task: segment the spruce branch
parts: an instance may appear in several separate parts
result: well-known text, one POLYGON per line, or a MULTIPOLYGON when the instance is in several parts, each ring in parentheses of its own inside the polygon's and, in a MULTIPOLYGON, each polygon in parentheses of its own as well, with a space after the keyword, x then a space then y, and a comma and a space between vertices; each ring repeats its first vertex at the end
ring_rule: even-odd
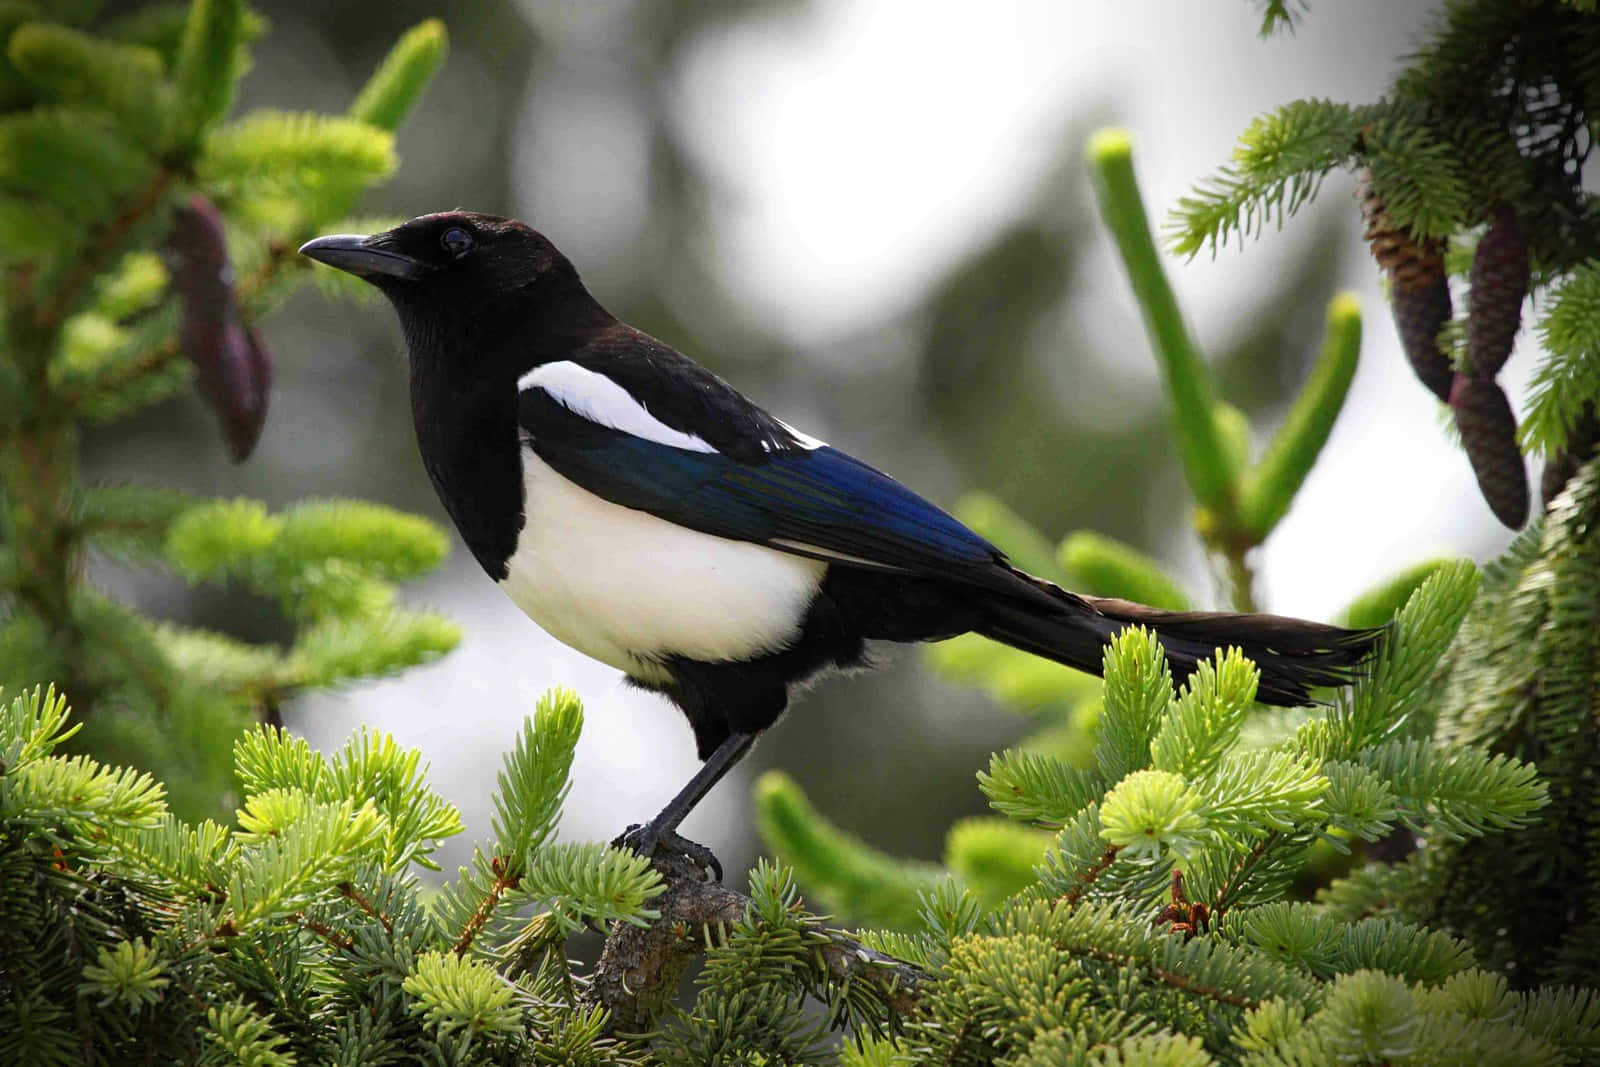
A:
POLYGON ((463 956, 469 951, 506 895, 517 888, 521 882, 520 872, 513 869, 511 860, 506 857, 494 856, 489 861, 489 868, 492 874, 492 880, 452 944, 452 951, 458 957, 463 956))
POLYGON ((379 909, 350 883, 346 882, 337 886, 339 893, 346 899, 354 903, 365 913, 379 922, 386 932, 394 934, 394 922, 392 918, 379 909))
POLYGON ((1262 37, 1267 37, 1275 33, 1292 31, 1299 12, 1303 12, 1308 5, 1308 0, 1254 0, 1261 11, 1262 22, 1259 32, 1262 37))
POLYGON ((1212 770, 1233 745, 1254 702, 1259 680, 1259 669, 1236 648, 1217 652, 1212 660, 1202 660, 1161 719, 1150 742, 1151 766, 1161 771, 1172 771, 1195 779, 1212 770))
POLYGON ((1538 325, 1538 334, 1546 355, 1533 374, 1529 409, 1519 432, 1523 447, 1552 456, 1561 451, 1583 419, 1584 413, 1600 406, 1600 258, 1574 269, 1549 299, 1549 303, 1538 325))
POLYGON ((1295 101, 1255 120, 1241 136, 1234 150, 1231 163, 1189 197, 1183 197, 1168 223, 1169 241, 1177 254, 1192 257, 1208 245, 1214 254, 1236 234, 1243 240, 1257 236, 1270 224, 1280 225, 1316 196, 1327 174, 1353 157, 1367 116, 1361 111, 1333 101, 1312 99, 1295 101))
POLYGON ((1180 935, 1159 933, 1113 904, 1087 902, 1071 908, 1060 902, 1035 901, 1010 911, 997 925, 999 937, 1013 938, 1026 929, 1047 937, 1057 951, 1078 958, 1109 964, 1147 981, 1237 1009, 1254 1007, 1274 991, 1301 985, 1286 968, 1211 938, 1186 939, 1180 935))
POLYGON ((1348 695, 1341 694, 1324 722, 1313 723, 1304 735, 1315 753, 1324 759, 1348 759, 1398 733, 1411 715, 1420 719, 1429 712, 1427 698, 1436 686, 1438 661, 1455 636, 1478 590, 1479 574, 1469 562, 1461 561, 1433 572, 1410 597, 1395 618, 1394 628, 1380 649, 1370 677, 1348 695))
POLYGON ((1096 775, 1049 756, 1013 749, 993 754, 987 771, 977 774, 979 786, 994 810, 1017 820, 1045 826, 1061 826, 1098 798, 1105 785, 1096 775))
MULTIPOLYGON (((221 126, 248 60, 244 47, 263 25, 239 0, 200 0, 102 22, 88 9, 0 3, 0 255, 8 284, 0 308, 7 344, 0 354, 0 391, 6 400, 0 466, 8 541, 3 582, 15 610, 7 620, 6 677, 21 683, 52 675, 70 689, 84 712, 103 705, 119 723, 105 742, 171 774, 185 805, 213 803, 225 787, 226 737, 250 715, 269 718, 287 689, 404 665, 453 645, 454 637, 417 618, 376 620, 363 631, 381 654, 351 656, 355 627, 331 633, 287 659, 172 630, 119 609, 83 588, 87 552, 100 547, 142 563, 160 543, 167 520, 148 498, 99 496, 77 484, 82 425, 115 418, 169 395, 188 379, 185 354, 207 367, 249 365, 248 385, 211 399, 253 438, 266 397, 265 355, 254 332, 256 318, 288 293, 293 244, 282 228, 315 225, 314 209, 347 211, 364 188, 392 169, 391 134, 348 119, 221 126), (206 291, 162 264, 162 219, 180 193, 188 200, 226 193, 226 215, 211 219, 206 291), (272 200, 288 170, 337 187, 338 197, 307 197, 305 207, 272 200), (202 353, 186 311, 237 303, 238 310, 207 320, 222 327, 202 353), (185 668, 224 660, 231 685, 211 688, 185 668), (239 258, 241 285, 233 286, 225 248, 239 258), (265 180, 244 189, 242 158, 265 180), (331 159, 338 173, 314 173, 331 159)), ((366 583, 360 610, 387 613, 392 593, 381 581, 366 583)), ((409 65, 402 94, 413 102, 436 64, 409 65)), ((309 573, 319 567, 310 553, 299 561, 306 585, 331 586, 309 573)), ((434 25, 425 51, 442 55, 443 28, 434 25)))
MULTIPOLYGON (((584 1003, 607 1010, 611 1032, 623 1034, 643 1033, 651 1030, 671 999, 685 970, 721 930, 742 922, 756 903, 752 897, 704 879, 704 871, 695 861, 676 853, 658 853, 652 862, 666 889, 654 902, 661 916, 645 927, 619 922, 612 925, 599 961, 582 998, 584 1003)), ((862 983, 899 1015, 910 1016, 917 1008, 930 977, 922 968, 869 947, 844 932, 808 925, 809 949, 819 983, 862 983)))
MULTIPOLYGON (((1088 152, 1100 210, 1125 266, 1161 371, 1181 465, 1197 503, 1193 524, 1206 545, 1222 561, 1235 610, 1256 612, 1254 575, 1249 556, 1288 511, 1341 411, 1355 367, 1360 337, 1360 312, 1348 293, 1335 297, 1329 308, 1327 338, 1315 370, 1261 463, 1249 468, 1249 429, 1240 413, 1217 397, 1208 366, 1190 335, 1162 266, 1134 175, 1131 140, 1124 131, 1104 130, 1091 137, 1088 152)), ((1323 101, 1301 101, 1254 125, 1235 154, 1235 167, 1199 199, 1184 201, 1175 245, 1192 255, 1207 239, 1218 243, 1236 230, 1247 234, 1271 217, 1284 218, 1313 196, 1325 172, 1351 154, 1362 118, 1350 109, 1323 101)), ((1163 582, 1143 591, 1172 600, 1171 589, 1163 582)), ((1152 570, 1135 564, 1131 573, 1152 570)))
POLYGON ((1096 881, 1116 860, 1123 849, 1120 845, 1109 846, 1096 862, 1084 870, 1068 891, 1060 896, 1060 900, 1063 905, 1069 907, 1075 906, 1096 881))
POLYGON ((103 373, 67 385, 60 391, 60 404, 69 413, 89 416, 99 405, 112 403, 129 388, 158 377, 181 363, 184 355, 175 336, 148 349, 133 360, 118 363, 103 373))
POLYGON ((163 62, 157 53, 146 47, 102 40, 84 32, 44 22, 24 24, 11 35, 6 54, 18 72, 45 93, 64 102, 106 111, 140 141, 158 151, 169 141, 174 98, 162 75, 163 62))
POLYGON ((1151 766, 1151 746, 1172 703, 1173 684, 1170 667, 1155 633, 1142 626, 1129 626, 1117 634, 1103 651, 1103 709, 1095 759, 1104 779, 1113 784, 1128 774, 1151 766))
POLYGON ((314 933, 337 951, 347 951, 354 946, 353 938, 334 929, 327 924, 306 914, 303 910, 292 913, 289 917, 290 921, 314 933))
POLYGON ((238 52, 246 27, 242 0, 194 0, 189 11, 175 66, 175 84, 188 132, 195 139, 225 116, 232 102, 239 59, 238 52))
POLYGON ((1282 832, 1274 830, 1267 833, 1258 840, 1235 862, 1226 879, 1215 891, 1211 911, 1214 922, 1220 924, 1246 889, 1251 875, 1267 856, 1271 849, 1283 839, 1282 832))
POLYGON ((408 1010, 422 1017, 429 1028, 445 1037, 460 1030, 463 1037, 462 1052, 472 1037, 510 1036, 521 1031, 520 1013, 515 1003, 515 989, 485 963, 446 953, 432 952, 418 956, 416 970, 403 981, 404 990, 416 998, 408 1010))
POLYGON ((385 130, 394 131, 409 113, 446 56, 447 40, 443 23, 437 19, 428 19, 414 27, 401 37, 361 91, 349 109, 349 116, 357 121, 385 130))
MULTIPOLYGON (((58 103, 0 115, 0 183, 12 194, 48 204, 73 226, 83 228, 102 225, 129 202, 129 195, 149 181, 158 165, 104 115, 88 109, 58 103)), ((69 247, 53 251, 70 254, 76 252, 80 233, 73 232, 69 247)), ((40 257, 48 267, 58 268, 62 255, 45 255, 40 257)), ((52 273, 36 263, 22 263, 36 273, 52 273)))

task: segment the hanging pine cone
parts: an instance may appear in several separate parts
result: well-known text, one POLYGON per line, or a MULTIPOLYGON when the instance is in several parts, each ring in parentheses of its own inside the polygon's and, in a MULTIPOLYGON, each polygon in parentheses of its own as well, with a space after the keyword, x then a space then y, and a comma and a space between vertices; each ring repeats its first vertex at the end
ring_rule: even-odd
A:
POLYGON ((198 389, 219 419, 233 459, 240 462, 251 453, 264 425, 271 372, 271 358, 256 332, 241 321, 233 287, 233 274, 227 253, 222 214, 206 197, 195 195, 176 211, 163 249, 180 309, 179 343, 183 352, 195 366, 198 389))
POLYGON ((1484 498, 1499 521, 1511 529, 1519 529, 1526 521, 1529 505, 1528 485, 1524 460, 1516 439, 1516 420, 1503 390, 1492 380, 1470 375, 1456 374, 1450 394, 1450 404, 1465 449, 1484 498))
POLYGON ((221 422, 232 458, 240 462, 251 454, 263 429, 266 416, 271 374, 270 356, 256 328, 245 326, 235 318, 229 322, 213 373, 214 388, 208 390, 208 397, 221 422))
POLYGON ((1473 375, 1492 379, 1509 358, 1520 322, 1521 307, 1529 287, 1530 269, 1527 240, 1510 205, 1501 202, 1495 208, 1492 223, 1478 244, 1471 267, 1471 296, 1468 323, 1468 355, 1473 375))
POLYGON ((1452 317, 1453 312, 1444 259, 1444 243, 1437 241, 1418 242, 1408 230, 1395 224, 1372 185, 1370 171, 1363 171, 1356 195, 1366 224, 1365 235, 1376 260, 1389 276, 1392 311, 1406 357, 1418 379, 1442 401, 1449 402, 1454 371, 1451 359, 1439 345, 1438 335, 1452 317))
POLYGON ((1547 461, 1541 480, 1541 497, 1546 508, 1564 488, 1566 484, 1579 468, 1593 456, 1600 443, 1600 420, 1592 406, 1587 408, 1568 437, 1566 446, 1547 461))

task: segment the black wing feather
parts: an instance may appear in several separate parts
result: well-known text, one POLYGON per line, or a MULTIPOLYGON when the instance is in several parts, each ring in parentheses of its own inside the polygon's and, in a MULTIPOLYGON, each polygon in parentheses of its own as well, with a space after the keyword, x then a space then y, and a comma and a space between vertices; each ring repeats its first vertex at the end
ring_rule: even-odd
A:
MULTIPOLYGON (((951 570, 991 569, 1001 555, 997 549, 957 520, 877 470, 831 447, 759 450, 751 460, 672 447, 600 425, 571 411, 540 388, 529 388, 519 396, 519 418, 528 446, 558 473, 604 499, 710 535, 768 545, 787 551, 881 568, 954 577, 951 570)), ((711 440, 699 427, 681 419, 674 428, 711 440)), ((661 407, 651 406, 651 414, 672 426, 661 407)))
POLYGON ((620 325, 588 343, 573 361, 616 382, 664 424, 675 430, 697 436, 725 455, 748 462, 759 462, 767 452, 801 447, 793 430, 752 402, 718 376, 648 334, 620 325))

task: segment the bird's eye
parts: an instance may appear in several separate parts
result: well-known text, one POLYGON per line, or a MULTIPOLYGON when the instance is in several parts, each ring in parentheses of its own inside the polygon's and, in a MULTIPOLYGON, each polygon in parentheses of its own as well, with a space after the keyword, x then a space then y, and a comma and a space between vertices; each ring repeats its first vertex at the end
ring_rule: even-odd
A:
POLYGON ((471 250, 474 245, 474 240, 471 234, 463 228, 454 227, 444 231, 440 238, 441 246, 454 257, 459 258, 471 250))

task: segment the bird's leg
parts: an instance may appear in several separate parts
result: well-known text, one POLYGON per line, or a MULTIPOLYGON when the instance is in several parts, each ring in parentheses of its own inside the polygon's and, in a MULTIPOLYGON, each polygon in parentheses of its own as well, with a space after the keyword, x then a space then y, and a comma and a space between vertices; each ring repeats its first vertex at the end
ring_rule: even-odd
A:
POLYGON ((688 782, 668 803, 658 815, 645 824, 632 826, 612 843, 618 847, 628 848, 647 857, 654 854, 658 847, 664 846, 682 853, 712 869, 720 882, 722 875, 720 864, 708 849, 682 838, 675 832, 681 822, 717 783, 753 746, 757 734, 734 732, 719 745, 688 782))

